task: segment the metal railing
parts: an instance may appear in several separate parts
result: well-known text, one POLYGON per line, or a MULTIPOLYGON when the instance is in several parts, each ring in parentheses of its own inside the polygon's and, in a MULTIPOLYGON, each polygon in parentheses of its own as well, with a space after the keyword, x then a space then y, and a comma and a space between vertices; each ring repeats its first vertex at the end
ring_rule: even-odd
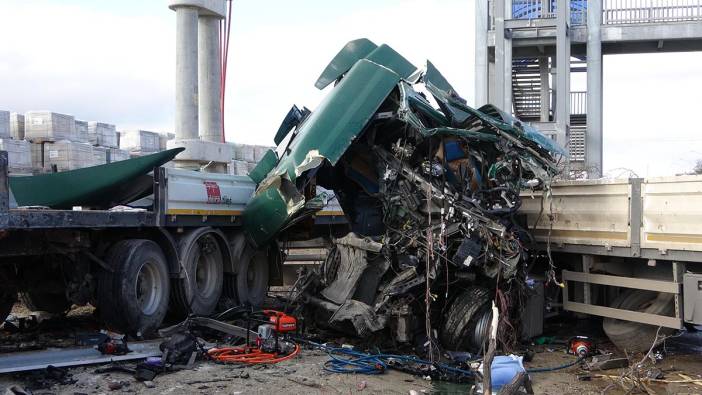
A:
POLYGON ((575 115, 587 114, 587 91, 572 91, 570 94, 570 114, 575 115))
MULTIPOLYGON (((557 6, 557 0, 512 0, 512 16, 505 19, 518 19, 525 20, 540 19, 552 19, 556 18, 557 6)), ((582 25, 586 24, 587 5, 587 0, 571 0, 571 25, 582 25)), ((494 10, 495 1, 505 1, 503 0, 489 0, 488 10, 489 16, 489 29, 494 30, 495 17, 494 10)))
MULTIPOLYGON (((685 21, 697 21, 702 20, 702 0, 596 0, 603 2, 602 21, 603 25, 650 23, 685 21)), ((510 19, 552 19, 556 17, 557 7, 557 0, 512 0, 512 14, 510 19)), ((587 0, 571 0, 571 26, 587 24, 587 0)), ((489 29, 494 30, 495 17, 494 10, 495 1, 505 1, 503 0, 489 0, 489 29)))
POLYGON ((702 20, 702 0, 603 0, 603 24, 624 24, 647 23, 678 21, 689 21, 702 20))

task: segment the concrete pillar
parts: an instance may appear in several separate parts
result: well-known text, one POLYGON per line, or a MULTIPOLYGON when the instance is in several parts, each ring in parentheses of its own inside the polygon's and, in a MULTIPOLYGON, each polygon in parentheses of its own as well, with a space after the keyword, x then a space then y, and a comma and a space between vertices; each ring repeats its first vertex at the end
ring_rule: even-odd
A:
POLYGON ((512 78, 512 42, 506 34, 504 21, 511 18, 512 0, 495 0, 495 85, 495 105, 506 112, 512 113, 512 88, 511 84, 512 78))
POLYGON ((588 2, 587 19, 587 117, 587 129, 585 139, 585 165, 589 178, 599 178, 602 174, 603 166, 603 67, 601 39, 602 5, 600 1, 588 2))
POLYGON ((540 110, 540 122, 549 122, 550 108, 550 94, 549 71, 549 62, 548 57, 540 57, 539 60, 540 82, 541 89, 540 96, 541 107, 540 110))
POLYGON ((488 99, 487 103, 493 104, 497 103, 497 98, 495 97, 496 75, 496 71, 495 73, 496 66, 494 61, 489 61, 488 66, 488 78, 489 82, 488 89, 488 99))
POLYGON ((503 72, 505 60, 505 19, 505 3, 501 0, 494 0, 493 5, 494 9, 495 31, 495 66, 494 91, 493 95, 494 99, 493 104, 502 109, 503 109, 504 97, 505 76, 503 72))
POLYGON ((198 139, 198 60, 197 56, 198 38, 198 9, 189 7, 177 7, 176 12, 176 96, 175 129, 176 139, 198 139))
POLYGON ((556 99, 556 126, 559 142, 567 146, 569 135, 570 109, 570 60, 571 46, 569 34, 570 14, 570 0, 557 0, 557 16, 556 27, 557 43, 556 47, 557 69, 556 88, 558 93, 556 99))
POLYGON ((488 53, 487 38, 489 18, 487 1, 476 1, 475 4, 475 92, 475 107, 479 107, 488 103, 488 85, 489 81, 488 72, 488 53))
POLYGON ((202 15, 198 22, 198 58, 199 102, 199 135, 202 140, 217 142, 222 142, 222 114, 220 102, 221 98, 221 69, 220 56, 219 17, 202 15))

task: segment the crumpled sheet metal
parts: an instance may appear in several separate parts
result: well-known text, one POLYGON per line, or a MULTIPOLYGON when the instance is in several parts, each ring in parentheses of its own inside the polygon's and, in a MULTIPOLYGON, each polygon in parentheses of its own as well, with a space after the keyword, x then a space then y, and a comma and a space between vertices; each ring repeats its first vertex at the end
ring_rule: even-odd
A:
MULTIPOLYGON (((322 157, 332 165, 336 164, 396 85, 400 78, 395 72, 363 58, 354 64, 342 80, 325 98, 319 106, 298 128, 295 139, 290 142, 289 151, 280 158, 277 165, 257 189, 256 193, 244 212, 244 227, 254 245, 261 246, 274 237, 277 232, 283 228, 286 222, 299 212, 303 205, 295 205, 295 209, 286 212, 288 219, 281 221, 276 215, 274 223, 263 224, 269 220, 266 214, 270 212, 280 213, 281 199, 274 196, 269 189, 277 187, 269 178, 284 177, 292 183, 308 168, 311 152, 318 151, 317 159, 322 157)), ((318 160, 315 164, 322 164, 318 160)))
MULTIPOLYGON (((359 39, 350 42, 336 55, 317 80, 316 86, 320 89, 337 82, 315 111, 306 114, 289 134, 287 146, 277 164, 261 182, 251 202, 244 213, 244 228, 255 245, 264 245, 297 216, 310 214, 310 210, 303 210, 305 196, 282 190, 277 195, 270 190, 287 185, 304 185, 297 180, 301 177, 314 177, 317 171, 327 165, 337 166, 342 156, 347 155, 359 137, 381 122, 402 122, 418 131, 425 137, 440 136, 452 136, 481 144, 494 144, 493 150, 510 150, 514 153, 499 167, 505 169, 508 160, 519 160, 522 167, 544 182, 557 172, 555 156, 566 154, 565 150, 550 139, 493 106, 487 105, 477 110, 469 107, 446 79, 430 61, 421 71, 386 44, 377 45, 366 39, 359 39), (426 89, 440 107, 435 109, 421 89, 426 89), (271 181, 277 178, 287 179, 288 183, 271 181)), ((484 160, 478 153, 472 153, 473 166, 484 164, 484 160)), ((372 194, 374 180, 370 180, 365 189, 372 194)))

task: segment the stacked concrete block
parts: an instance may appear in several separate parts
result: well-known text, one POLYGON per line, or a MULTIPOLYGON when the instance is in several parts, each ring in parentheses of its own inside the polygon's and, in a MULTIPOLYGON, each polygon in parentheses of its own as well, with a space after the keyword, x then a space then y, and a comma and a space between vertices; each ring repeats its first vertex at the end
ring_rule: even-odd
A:
POLYGON ((89 142, 89 131, 88 122, 80 120, 75 120, 75 137, 73 141, 78 142, 82 142, 86 143, 89 142))
POLYGON ((232 160, 229 166, 229 174, 234 175, 248 175, 249 171, 248 164, 248 162, 239 160, 232 160))
POLYGON ((107 162, 107 151, 110 149, 106 147, 102 147, 96 146, 92 148, 93 157, 93 161, 92 166, 96 166, 106 164, 107 162))
POLYGON ((234 144, 234 159, 249 162, 255 162, 254 146, 250 145, 238 144, 234 144))
POLYGON ((264 156, 269 149, 276 149, 274 147, 255 145, 234 144, 234 154, 233 161, 229 164, 230 168, 235 167, 234 169, 230 169, 230 174, 238 174, 242 173, 241 169, 245 166, 248 170, 243 174, 248 174, 264 156))
POLYGON ((176 139, 175 138, 175 134, 173 133, 160 133, 159 136, 159 150, 163 151, 167 149, 167 145, 168 141, 176 139))
POLYGON ((182 147, 186 148, 186 150, 177 155, 176 160, 184 161, 207 162, 215 162, 228 164, 231 160, 233 154, 231 144, 211 142, 197 139, 189 139, 187 140, 172 140, 167 142, 167 148, 170 149, 182 147))
POLYGON ((8 111, 0 111, 0 138, 6 139, 11 137, 10 116, 10 112, 8 111))
POLYGON ((125 160, 130 159, 130 155, 128 151, 117 148, 107 148, 107 159, 108 163, 112 163, 125 160))
POLYGON ((128 130, 120 133, 120 148, 136 154, 151 153, 160 151, 160 138, 158 133, 142 130, 128 130))
POLYGON ((57 171, 68 171, 93 166, 95 159, 93 153, 93 148, 90 144, 75 142, 67 140, 63 140, 51 143, 38 144, 33 144, 32 148, 33 152, 32 156, 34 171, 51 171, 53 166, 56 166, 57 171))
POLYGON ((31 145, 28 141, 5 138, 0 140, 0 150, 8 152, 8 172, 11 174, 15 174, 30 175, 32 172, 32 166, 31 145))
POLYGON ((75 130, 75 121, 74 116, 47 111, 30 111, 25 114, 25 139, 35 142, 47 141, 72 140, 76 139, 75 130))
POLYGON ((25 118, 23 114, 16 113, 15 111, 10 114, 10 134, 12 139, 19 140, 23 140, 25 137, 25 118))
POLYGON ((118 137, 115 125, 94 121, 90 121, 88 124, 88 139, 91 144, 94 145, 111 148, 118 148, 118 137))
POLYGON ((270 147, 265 146, 261 146, 255 145, 257 146, 253 146, 254 158, 254 162, 258 163, 263 157, 269 148, 270 147))

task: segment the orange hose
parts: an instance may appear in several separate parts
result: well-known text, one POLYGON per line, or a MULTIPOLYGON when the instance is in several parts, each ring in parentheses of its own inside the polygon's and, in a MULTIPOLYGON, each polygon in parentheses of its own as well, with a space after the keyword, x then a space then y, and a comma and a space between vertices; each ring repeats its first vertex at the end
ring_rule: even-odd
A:
POLYGON ((290 359, 296 356, 300 351, 300 346, 295 343, 295 349, 289 354, 284 356, 280 356, 276 353, 270 353, 264 352, 260 349, 247 346, 245 347, 229 347, 215 348, 208 350, 208 355, 213 359, 220 362, 227 363, 263 364, 271 364, 276 363, 290 359))

